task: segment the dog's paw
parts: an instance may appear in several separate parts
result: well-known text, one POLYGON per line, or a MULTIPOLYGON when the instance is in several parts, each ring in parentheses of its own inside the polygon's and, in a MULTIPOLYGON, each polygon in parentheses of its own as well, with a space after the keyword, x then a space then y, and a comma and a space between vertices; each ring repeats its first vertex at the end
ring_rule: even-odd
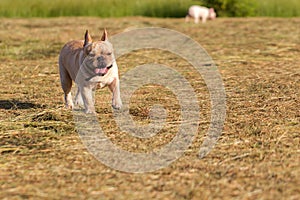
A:
POLYGON ((81 107, 85 106, 84 105, 84 104, 81 94, 77 93, 75 99, 75 105, 81 107))
POLYGON ((95 110, 93 109, 85 109, 85 114, 96 114, 95 110))
POLYGON ((121 109, 122 105, 122 101, 120 100, 114 102, 113 100, 112 106, 113 108, 118 110, 121 109))
POLYGON ((80 107, 84 107, 84 104, 82 99, 75 99, 75 105, 80 107))
POLYGON ((65 105, 66 109, 73 109, 74 107, 74 105, 72 99, 71 93, 69 93, 65 95, 65 105))
POLYGON ((65 106, 66 109, 71 109, 71 111, 74 107, 74 104, 72 103, 66 103, 65 106))

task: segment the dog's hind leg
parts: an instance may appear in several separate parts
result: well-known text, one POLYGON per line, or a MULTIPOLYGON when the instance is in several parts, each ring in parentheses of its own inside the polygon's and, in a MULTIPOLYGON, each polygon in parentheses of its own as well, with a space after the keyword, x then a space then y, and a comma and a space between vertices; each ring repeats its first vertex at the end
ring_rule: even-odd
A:
POLYGON ((65 104, 66 108, 71 109, 73 109, 74 108, 74 104, 73 104, 71 92, 72 84, 72 80, 69 74, 65 68, 60 64, 59 67, 60 75, 61 85, 64 92, 64 96, 65 104))

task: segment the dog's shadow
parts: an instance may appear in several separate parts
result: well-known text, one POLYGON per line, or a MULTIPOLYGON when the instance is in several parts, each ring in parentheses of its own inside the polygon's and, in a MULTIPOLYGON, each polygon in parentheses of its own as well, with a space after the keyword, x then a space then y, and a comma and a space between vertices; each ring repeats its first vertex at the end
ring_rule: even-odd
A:
POLYGON ((44 106, 37 104, 36 104, 29 102, 24 102, 17 100, 13 99, 11 100, 0 100, 0 109, 10 110, 23 109, 39 108, 43 108, 44 106))

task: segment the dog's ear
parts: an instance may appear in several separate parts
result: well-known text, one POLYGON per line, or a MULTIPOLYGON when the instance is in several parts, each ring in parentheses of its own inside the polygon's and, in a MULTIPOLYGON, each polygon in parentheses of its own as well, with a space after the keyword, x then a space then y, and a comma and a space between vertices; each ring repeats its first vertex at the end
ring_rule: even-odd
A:
POLYGON ((87 44, 83 49, 85 55, 87 55, 92 51, 93 47, 94 46, 90 43, 91 44, 87 44))
POLYGON ((88 30, 86 30, 85 35, 84 46, 83 44, 84 47, 87 46, 87 45, 92 43, 92 39, 90 35, 89 34, 88 30))
POLYGON ((107 32, 105 28, 101 38, 101 41, 106 41, 108 39, 107 34, 107 32))

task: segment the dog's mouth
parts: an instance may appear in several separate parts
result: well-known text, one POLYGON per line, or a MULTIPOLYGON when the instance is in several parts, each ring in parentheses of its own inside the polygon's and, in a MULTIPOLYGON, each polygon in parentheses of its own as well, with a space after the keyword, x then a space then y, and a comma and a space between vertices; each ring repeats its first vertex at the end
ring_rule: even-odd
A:
POLYGON ((94 71, 95 74, 90 77, 85 79, 87 81, 89 81, 93 78, 97 76, 102 76, 106 75, 109 69, 113 67, 113 64, 112 64, 107 67, 102 68, 100 67, 95 68, 94 71))
POLYGON ((99 76, 105 76, 103 75, 107 74, 108 70, 114 65, 112 64, 108 66, 103 68, 98 67, 94 69, 94 73, 99 76))

